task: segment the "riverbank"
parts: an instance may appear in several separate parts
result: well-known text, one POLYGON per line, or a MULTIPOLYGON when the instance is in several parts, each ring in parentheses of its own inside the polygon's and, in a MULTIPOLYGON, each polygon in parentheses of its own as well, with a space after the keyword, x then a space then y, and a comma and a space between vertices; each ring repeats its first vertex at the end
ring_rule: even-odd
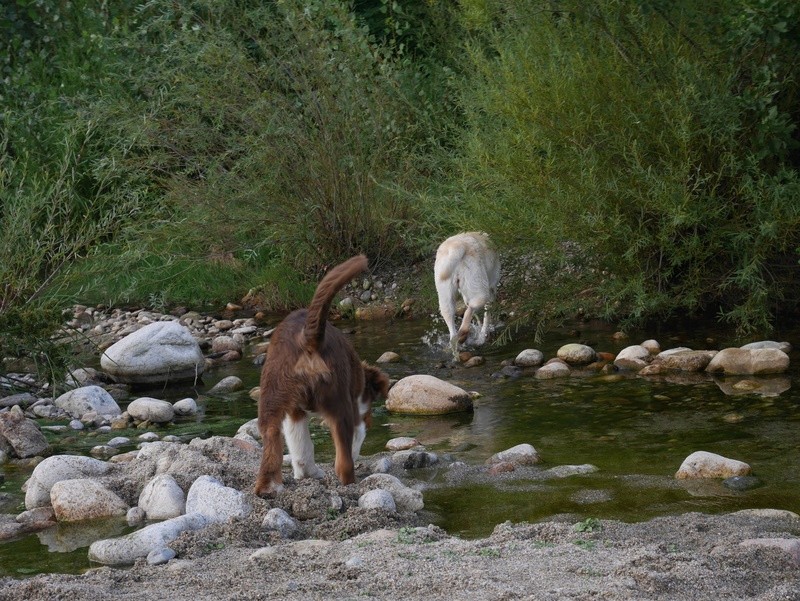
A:
POLYGON ((488 538, 464 541, 432 526, 392 530, 380 529, 342 541, 300 540, 256 548, 231 540, 196 540, 193 549, 198 556, 152 567, 142 560, 129 569, 98 568, 81 575, 42 575, 23 580, 0 580, 0 599, 39 601, 78 599, 84 601, 133 600, 265 599, 308 600, 369 598, 374 599, 482 600, 519 599, 678 599, 689 601, 754 599, 759 601, 800 600, 800 519, 788 513, 761 510, 714 516, 692 513, 632 524, 613 521, 571 522, 550 521, 534 524, 499 524, 488 538), (788 551, 773 545, 784 544, 788 551))

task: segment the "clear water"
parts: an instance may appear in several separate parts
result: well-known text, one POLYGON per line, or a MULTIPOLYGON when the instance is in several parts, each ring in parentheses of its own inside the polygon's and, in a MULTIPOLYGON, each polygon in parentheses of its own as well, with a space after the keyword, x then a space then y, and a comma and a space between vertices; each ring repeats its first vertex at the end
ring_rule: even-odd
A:
MULTIPOLYGON (((423 321, 340 323, 341 328, 354 327, 353 341, 362 358, 373 363, 384 351, 396 351, 404 360, 381 366, 394 379, 421 372, 433 375, 480 394, 473 412, 436 417, 397 416, 379 408, 361 454, 381 453, 389 438, 413 435, 433 451, 473 464, 482 463, 492 454, 520 443, 531 443, 542 457, 542 469, 562 465, 595 464, 597 473, 550 480, 517 480, 488 484, 445 485, 444 468, 423 469, 414 474, 425 487, 425 502, 439 526, 464 537, 483 537, 502 521, 532 521, 560 514, 634 521, 689 511, 724 512, 747 508, 772 507, 800 512, 800 394, 795 384, 798 373, 794 353, 791 373, 776 379, 786 390, 779 395, 726 394, 715 380, 702 378, 668 381, 628 375, 621 379, 586 374, 550 381, 524 377, 512 380, 492 378, 502 360, 514 357, 523 348, 540 348, 549 359, 566 342, 584 341, 599 351, 618 352, 622 347, 653 337, 664 347, 721 348, 739 343, 715 337, 714 331, 683 331, 633 333, 626 342, 612 340, 613 330, 601 323, 582 324, 580 334, 567 330, 549 333, 544 343, 537 345, 521 331, 512 342, 480 349, 487 363, 479 368, 447 367, 448 356, 440 346, 444 325, 423 321), (698 483, 677 482, 673 477, 684 458, 699 449, 748 462, 763 485, 743 492, 732 491, 717 481, 698 483)), ((141 394, 174 400, 192 395, 205 410, 197 419, 166 427, 158 433, 186 437, 234 434, 242 423, 256 416, 256 405, 247 392, 258 384, 259 370, 247 359, 206 373, 204 385, 195 389, 146 391, 141 394), (245 389, 225 399, 208 397, 203 392, 226 375, 236 375, 244 380, 245 389)), ((57 528, 0 545, 0 574, 20 577, 39 572, 79 572, 90 567, 86 550, 92 540, 124 533, 124 524, 112 521, 89 533, 83 527, 57 528)), ((137 437, 141 431, 104 434, 80 433, 50 436, 56 452, 83 453, 115 436, 137 437)), ((30 472, 4 467, 6 482, 0 488, 0 513, 17 513, 25 509, 20 487, 30 472)), ((333 448, 328 437, 321 432, 315 438, 318 459, 330 462, 333 448)), ((800 341, 793 331, 774 335, 775 340, 800 341)))

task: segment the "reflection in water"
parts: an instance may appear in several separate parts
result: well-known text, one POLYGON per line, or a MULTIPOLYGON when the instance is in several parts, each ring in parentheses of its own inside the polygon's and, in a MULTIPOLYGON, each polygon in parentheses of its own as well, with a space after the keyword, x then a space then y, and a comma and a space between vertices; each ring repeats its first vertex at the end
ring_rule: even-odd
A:
POLYGON ((115 537, 131 530, 123 519, 109 519, 107 520, 94 520, 82 522, 62 523, 36 534, 40 541, 50 552, 66 553, 87 547, 93 542, 100 539, 115 537))
POLYGON ((777 375, 775 376, 745 377, 715 377, 715 382, 719 387, 721 391, 727 395, 747 395, 754 394, 767 397, 778 396, 791 388, 791 381, 790 377, 783 375, 777 375))

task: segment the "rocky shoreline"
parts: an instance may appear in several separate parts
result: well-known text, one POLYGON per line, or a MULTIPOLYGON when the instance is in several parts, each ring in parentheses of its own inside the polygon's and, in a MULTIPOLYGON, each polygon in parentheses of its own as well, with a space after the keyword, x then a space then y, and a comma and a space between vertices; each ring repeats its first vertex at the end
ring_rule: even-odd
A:
MULTIPOLYGON (((137 427, 144 431, 197 410, 190 398, 176 402, 132 397, 131 385, 191 377, 222 363, 241 360, 246 347, 257 361, 268 345, 269 329, 260 317, 220 319, 189 312, 169 316, 145 310, 126 312, 76 307, 68 328, 103 354, 102 369, 73 369, 64 393, 56 396, 43 384, 38 392, 0 397, 0 452, 3 460, 34 468, 25 488, 26 512, 0 517, 0 541, 43 530, 57 522, 115 518, 139 529, 128 535, 94 541, 88 554, 93 561, 118 568, 97 568, 82 576, 50 574, 22 580, 0 579, 0 598, 144 599, 168 593, 169 598, 257 598, 320 599, 341 596, 502 599, 617 598, 747 599, 800 599, 800 517, 789 511, 748 511, 722 516, 687 514, 633 524, 594 520, 590 524, 556 520, 539 524, 500 524, 488 539, 464 542, 431 525, 420 492, 404 483, 408 470, 435 465, 466 478, 510 474, 521 479, 537 468, 538 454, 531 445, 517 445, 475 467, 429 452, 412 439, 392 440, 385 453, 361 459, 357 467, 358 484, 342 487, 327 464, 324 480, 292 481, 275 499, 261 499, 250 492, 261 451, 256 427, 248 421, 235 436, 183 441, 146 432, 138 450, 123 454, 110 442, 92 449, 93 457, 49 456, 35 419, 67 420, 60 428, 110 430, 137 427)), ((507 361, 496 377, 556 378, 587 371, 613 376, 619 370, 634 370, 648 377, 686 377, 690 374, 721 373, 738 375, 737 384, 749 391, 774 385, 775 379, 761 377, 786 372, 791 345, 768 341, 720 351, 662 348, 651 339, 610 357, 582 344, 566 345, 550 360, 532 348, 507 361)), ((411 376, 400 381, 387 405, 399 412, 461 411, 470 405, 470 395, 430 376, 411 376)), ((694 453, 684 461, 675 478, 740 478, 748 475, 750 466, 715 455, 694 453)), ((568 477, 591 472, 594 466, 556 466, 551 477, 568 477)), ((461 355, 465 367, 480 357, 461 355)), ((225 390, 237 390, 237 382, 228 381, 225 390)), ((30 381, 30 375, 19 373, 16 380, 30 381)))

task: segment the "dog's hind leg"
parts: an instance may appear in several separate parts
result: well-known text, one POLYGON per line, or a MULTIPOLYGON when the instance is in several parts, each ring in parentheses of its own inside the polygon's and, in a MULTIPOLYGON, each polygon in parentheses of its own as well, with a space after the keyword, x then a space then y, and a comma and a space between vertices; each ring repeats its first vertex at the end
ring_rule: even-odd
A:
POLYGON ((481 327, 479 337, 475 344, 481 345, 485 343, 488 336, 489 330, 491 326, 491 321, 488 303, 484 308, 483 323, 481 327))
POLYGON ((335 447, 335 471, 342 484, 350 484, 355 482, 353 451, 354 427, 347 418, 337 417, 329 420, 329 423, 335 447))
POLYGON ((468 305, 465 310, 462 321, 461 325, 458 331, 458 342, 463 343, 465 342, 469 334, 470 326, 474 312, 473 306, 468 305))
POLYGON ((283 443, 280 425, 280 415, 271 415, 263 419, 259 417, 259 427, 263 444, 263 452, 255 487, 255 495, 272 495, 283 490, 282 477, 283 443))
POLYGON ((439 303, 439 309, 448 329, 450 343, 452 344, 457 336, 457 332, 455 324, 457 290, 453 282, 450 278, 444 279, 437 277, 435 281, 439 303))
POLYGON ((287 446, 290 453, 294 476, 297 480, 308 477, 317 478, 324 478, 324 471, 316 465, 314 458, 314 447, 310 434, 307 414, 301 410, 296 410, 284 418, 282 427, 287 446))

